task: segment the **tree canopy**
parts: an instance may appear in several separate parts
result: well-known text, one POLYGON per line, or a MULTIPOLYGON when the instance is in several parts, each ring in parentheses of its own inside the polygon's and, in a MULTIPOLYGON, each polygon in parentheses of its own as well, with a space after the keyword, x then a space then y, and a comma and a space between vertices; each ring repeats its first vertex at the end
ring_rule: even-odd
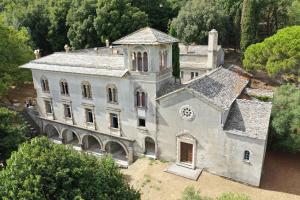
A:
POLYGON ((287 77, 290 79, 295 79, 299 78, 300 70, 300 37, 299 39, 300 31, 300 26, 292 26, 280 30, 274 35, 264 40, 263 42, 252 45, 248 47, 245 53, 245 57, 243 61, 243 64, 246 69, 251 71, 256 70, 262 70, 267 71, 270 76, 280 76, 287 77))
POLYGON ((18 149, 18 145, 22 143, 26 140, 25 134, 26 134, 28 130, 26 126, 22 120, 19 117, 16 112, 3 107, 0 107, 0 157, 0 161, 4 161, 9 158, 12 152, 17 150, 18 149))
POLYGON ((272 118, 271 125, 274 132, 275 139, 274 146, 279 149, 285 151, 296 152, 300 152, 300 90, 294 85, 284 85, 277 89, 274 95, 273 105, 272 110, 272 118))
POLYGON ((26 30, 24 28, 17 32, 14 28, 5 25, 1 17, 0 18, 0 39, 1 37, 0 44, 0 96, 5 95, 8 89, 11 85, 18 84, 28 80, 30 80, 31 75, 29 70, 21 69, 17 67, 27 62, 33 58, 33 54, 32 50, 28 44, 29 38, 26 30))
POLYGON ((100 38, 102 43, 105 43, 105 40, 108 39, 112 41, 116 40, 126 35, 146 26, 147 24, 147 17, 146 13, 142 11, 138 8, 132 5, 129 0, 103 0, 98 2, 96 12, 97 14, 94 22, 95 28, 99 38, 100 38))
POLYGON ((118 199, 140 199, 140 194, 131 188, 126 181, 111 157, 103 157, 99 159, 93 156, 77 152, 72 149, 62 145, 58 145, 50 142, 46 137, 32 139, 29 143, 23 144, 16 153, 15 151, 8 161, 6 168, 0 171, 0 196, 4 199, 14 199, 12 200, 26 199, 84 199, 88 200, 93 199, 101 199, 105 200, 118 199))
POLYGON ((228 27, 229 23, 228 18, 224 13, 218 6, 215 0, 211 1, 204 0, 198 1, 200 0, 192 0, 187 2, 187 4, 180 10, 177 18, 172 21, 171 28, 175 30, 177 35, 181 40, 187 44, 195 43, 200 44, 207 43, 208 32, 212 29, 217 29, 219 33, 220 41, 224 43, 228 34, 228 27))

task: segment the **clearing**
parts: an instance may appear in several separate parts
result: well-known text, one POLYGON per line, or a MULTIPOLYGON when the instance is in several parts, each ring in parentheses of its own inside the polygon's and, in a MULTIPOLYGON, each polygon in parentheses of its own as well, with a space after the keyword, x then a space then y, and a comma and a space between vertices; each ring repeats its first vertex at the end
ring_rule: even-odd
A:
POLYGON ((190 180, 171 174, 164 172, 164 170, 171 164, 159 161, 150 160, 147 158, 143 158, 139 159, 128 168, 122 170, 130 184, 135 188, 141 191, 143 200, 157 200, 161 199, 166 200, 178 200, 185 187, 190 186, 194 187, 204 196, 215 197, 225 192, 243 193, 249 196, 253 200, 300 200, 300 187, 300 155, 293 155, 269 152, 266 157, 265 163, 264 174, 262 178, 261 188, 257 188, 232 181, 228 179, 217 176, 204 171, 202 173, 197 181, 190 180))

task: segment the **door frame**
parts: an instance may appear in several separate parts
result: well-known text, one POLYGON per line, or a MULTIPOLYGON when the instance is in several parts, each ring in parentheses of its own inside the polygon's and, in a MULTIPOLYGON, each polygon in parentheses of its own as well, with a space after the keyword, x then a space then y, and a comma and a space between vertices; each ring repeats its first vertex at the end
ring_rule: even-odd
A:
POLYGON ((177 136, 177 155, 176 164, 182 166, 193 169, 195 169, 196 159, 196 148, 197 144, 196 140, 192 135, 184 133, 177 136), (193 145, 193 152, 192 159, 192 163, 182 162, 181 161, 181 142, 191 144, 193 145))

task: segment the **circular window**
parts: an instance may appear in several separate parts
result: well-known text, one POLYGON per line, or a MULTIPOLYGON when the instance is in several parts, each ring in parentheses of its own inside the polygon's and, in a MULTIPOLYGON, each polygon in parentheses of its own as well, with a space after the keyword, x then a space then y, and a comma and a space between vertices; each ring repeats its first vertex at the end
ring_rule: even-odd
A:
POLYGON ((180 114, 183 119, 189 120, 193 120, 195 115, 191 107, 192 106, 186 105, 184 106, 182 106, 180 110, 180 114))

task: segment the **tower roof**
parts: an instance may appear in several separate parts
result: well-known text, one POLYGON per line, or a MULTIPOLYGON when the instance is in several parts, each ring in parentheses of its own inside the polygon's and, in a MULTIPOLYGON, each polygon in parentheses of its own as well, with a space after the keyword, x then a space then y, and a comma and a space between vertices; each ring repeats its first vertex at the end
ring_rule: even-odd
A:
POLYGON ((150 45, 157 44, 166 44, 179 42, 179 40, 167 34, 157 30, 149 27, 145 27, 130 34, 112 43, 121 45, 126 44, 152 44, 150 45))

